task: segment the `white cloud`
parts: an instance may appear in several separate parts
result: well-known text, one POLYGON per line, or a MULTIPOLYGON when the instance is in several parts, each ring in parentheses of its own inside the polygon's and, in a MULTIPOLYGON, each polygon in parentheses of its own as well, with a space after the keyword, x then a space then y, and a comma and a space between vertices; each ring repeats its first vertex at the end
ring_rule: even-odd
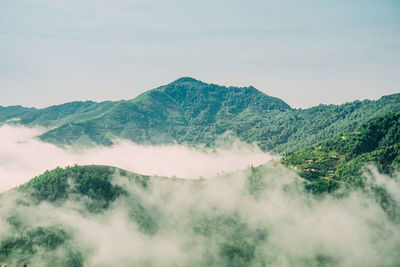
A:
POLYGON ((243 169, 250 165, 260 165, 273 158, 255 146, 235 143, 230 148, 208 149, 197 149, 179 145, 149 146, 142 146, 125 140, 121 140, 111 147, 96 147, 79 151, 72 148, 68 150, 60 148, 54 145, 42 142, 34 137, 42 133, 40 129, 2 125, 0 129, 0 192, 4 191, 23 183, 47 170, 76 164, 83 165, 94 164, 114 166, 142 174, 196 179, 200 177, 211 177, 221 172, 226 172, 243 169))

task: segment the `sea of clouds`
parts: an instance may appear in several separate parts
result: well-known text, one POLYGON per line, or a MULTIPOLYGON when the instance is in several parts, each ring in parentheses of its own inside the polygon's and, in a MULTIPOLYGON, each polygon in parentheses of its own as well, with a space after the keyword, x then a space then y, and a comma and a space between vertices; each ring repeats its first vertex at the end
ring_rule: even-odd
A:
POLYGON ((274 157, 260 150, 257 146, 233 141, 229 147, 225 146, 218 148, 196 148, 179 145, 147 146, 139 145, 126 140, 116 140, 112 147, 98 146, 87 148, 73 147, 63 148, 40 141, 37 137, 42 133, 44 129, 19 126, 3 125, 0 129, 0 193, 26 182, 47 170, 76 164, 83 165, 97 164, 114 166, 141 174, 194 179, 201 177, 212 177, 219 173, 243 169, 251 165, 257 166, 266 162, 274 157))
POLYGON ((127 193, 114 201, 110 207, 99 213, 89 212, 86 208, 87 199, 71 198, 61 204, 47 203, 21 205, 20 199, 26 197, 19 193, 10 191, 0 201, 0 244, 19 235, 9 223, 8 217, 17 215, 23 218, 27 228, 60 226, 72 236, 54 251, 39 248, 29 260, 31 266, 50 266, 56 258, 70 257, 71 251, 83 254, 83 266, 354 266, 400 266, 400 228, 399 224, 400 188, 399 176, 391 177, 380 174, 372 167, 367 175, 364 189, 341 190, 331 195, 315 196, 305 191, 303 185, 304 180, 292 171, 273 161, 270 155, 253 146, 234 142, 230 147, 214 148, 191 148, 179 145, 157 146, 142 146, 122 140, 112 147, 94 147, 87 149, 70 148, 64 149, 42 142, 35 138, 42 131, 23 127, 1 126, 0 131, 1 148, 0 157, 1 192, 24 182, 48 169, 74 164, 102 164, 115 166, 142 174, 196 178, 200 176, 213 178, 197 180, 164 179, 152 178, 149 186, 144 188, 117 173, 112 178, 113 184, 121 186, 127 193), (145 231, 140 227, 144 220, 156 225, 151 232, 145 231), (386 191, 387 202, 383 203, 376 193, 376 187, 386 191), (262 164, 259 168, 248 167, 262 164))

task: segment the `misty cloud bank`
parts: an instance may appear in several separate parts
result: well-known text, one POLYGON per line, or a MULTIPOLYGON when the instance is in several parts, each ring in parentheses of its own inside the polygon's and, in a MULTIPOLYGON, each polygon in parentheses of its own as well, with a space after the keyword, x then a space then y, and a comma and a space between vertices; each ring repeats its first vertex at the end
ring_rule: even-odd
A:
MULTIPOLYGON (((140 146, 122 140, 114 147, 96 147, 79 151, 62 149, 35 139, 41 130, 20 127, 2 126, 0 130, 1 149, 0 164, 1 190, 6 190, 54 167, 75 164, 103 164, 116 166, 139 173, 194 178, 201 176, 216 176, 211 179, 166 179, 151 177, 147 185, 131 180, 119 171, 112 175, 112 184, 123 189, 123 193, 100 210, 92 210, 99 200, 92 199, 87 195, 71 194, 65 200, 53 202, 39 201, 28 194, 11 190, 0 196, 0 264, 6 263, 10 266, 27 262, 32 266, 385 266, 400 266, 400 177, 392 178, 380 174, 372 168, 366 175, 366 185, 364 189, 343 190, 330 195, 314 196, 304 191, 304 180, 291 171, 279 164, 268 161, 272 157, 252 146, 236 143, 231 146, 217 149, 194 149, 181 146, 140 146), (2 252, 12 245, 19 246, 4 263, 5 256, 2 252), (245 167, 265 163, 259 167, 245 167), (48 238, 46 242, 41 241, 44 235, 48 238)), ((69 181, 69 186, 76 186, 69 181)))
POLYGON ((398 266, 400 254, 400 228, 394 217, 400 215, 397 210, 390 217, 382 207, 371 189, 375 186, 389 189, 388 194, 394 198, 395 204, 399 206, 400 183, 398 179, 393 179, 371 171, 365 191, 357 190, 319 197, 303 192, 302 180, 297 175, 278 164, 269 163, 261 167, 244 170, 201 181, 152 178, 145 188, 117 173, 113 176, 113 184, 122 186, 127 193, 119 197, 107 208, 100 212, 90 212, 87 208, 88 199, 72 197, 61 203, 22 204, 18 199, 27 198, 15 192, 9 192, 0 200, 0 239, 2 244, 12 236, 18 236, 9 216, 22 218, 23 222, 13 224, 26 230, 41 227, 64 229, 69 236, 67 240, 51 252, 41 247, 30 261, 31 266, 50 266, 62 258, 74 259, 79 258, 85 266, 398 266))
POLYGON ((116 145, 109 147, 100 146, 79 150, 75 148, 63 149, 51 144, 43 142, 36 138, 43 131, 37 128, 30 128, 19 126, 2 125, 0 129, 0 193, 23 183, 47 170, 77 164, 84 165, 93 164, 108 165, 118 167, 141 174, 196 179, 200 177, 212 177, 220 173, 243 169, 251 165, 257 166, 273 158, 268 154, 261 151, 257 146, 241 143, 236 141, 227 146, 215 149, 200 148, 196 149, 180 145, 150 146, 143 146, 124 140, 119 140, 116 145))

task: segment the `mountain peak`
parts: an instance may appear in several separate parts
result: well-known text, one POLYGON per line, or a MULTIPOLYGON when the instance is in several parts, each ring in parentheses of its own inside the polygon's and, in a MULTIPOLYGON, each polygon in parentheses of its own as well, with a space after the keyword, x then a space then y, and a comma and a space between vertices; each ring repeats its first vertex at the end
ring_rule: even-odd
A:
POLYGON ((194 78, 190 77, 182 77, 176 80, 169 84, 174 84, 191 83, 197 83, 204 84, 203 82, 194 78))

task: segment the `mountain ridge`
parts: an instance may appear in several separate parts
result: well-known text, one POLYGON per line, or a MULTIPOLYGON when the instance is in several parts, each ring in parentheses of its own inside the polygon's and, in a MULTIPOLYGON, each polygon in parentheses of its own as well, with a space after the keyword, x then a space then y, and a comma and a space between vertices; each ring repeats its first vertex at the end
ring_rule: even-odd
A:
POLYGON ((247 87, 228 87, 205 83, 190 77, 183 77, 170 83, 145 92, 130 100, 96 102, 92 101, 77 101, 35 110, 25 110, 21 114, 19 123, 28 126, 44 126, 50 129, 39 137, 44 141, 63 146, 77 143, 85 145, 95 144, 112 145, 115 138, 127 139, 140 144, 156 144, 177 143, 191 145, 213 146, 222 134, 229 132, 244 142, 257 144, 260 148, 282 154, 300 150, 314 143, 331 138, 342 132, 351 132, 363 122, 378 114, 400 110, 400 93, 384 96, 377 100, 359 100, 339 105, 320 105, 305 109, 293 109, 281 99, 269 96, 251 86, 247 87))

